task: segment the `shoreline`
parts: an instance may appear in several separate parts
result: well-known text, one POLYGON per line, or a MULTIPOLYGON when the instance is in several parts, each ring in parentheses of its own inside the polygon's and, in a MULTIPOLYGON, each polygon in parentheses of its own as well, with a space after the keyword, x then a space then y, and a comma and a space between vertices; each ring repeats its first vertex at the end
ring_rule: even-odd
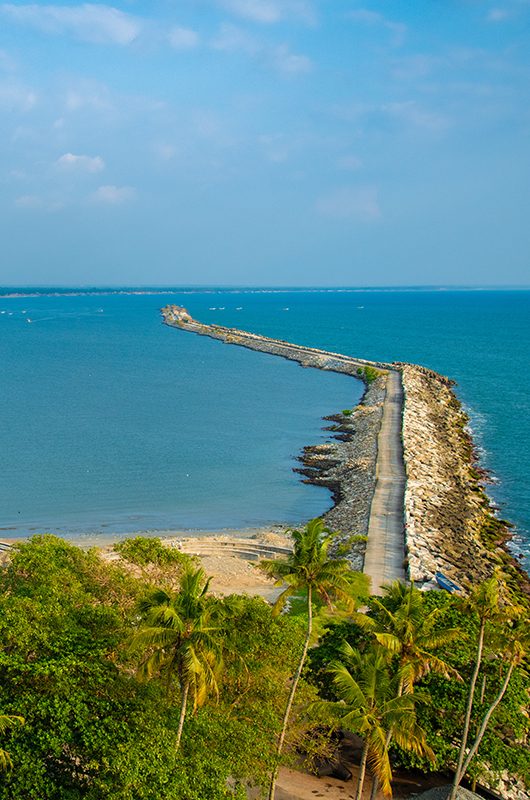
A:
POLYGON ((169 305, 160 310, 166 325, 221 341, 297 361, 301 366, 346 373, 365 382, 366 390, 359 404, 345 420, 343 413, 326 418, 336 423, 331 432, 338 435, 333 442, 304 448, 299 469, 308 481, 331 489, 334 505, 322 518, 330 525, 340 524, 343 534, 342 549, 352 544, 346 555, 357 569, 365 549, 357 537, 364 537, 374 511, 372 504, 376 482, 377 464, 373 458, 373 447, 379 433, 381 414, 366 438, 356 425, 367 407, 374 410, 382 401, 372 402, 370 392, 391 371, 400 373, 403 389, 401 443, 403 450, 405 489, 403 500, 405 558, 403 563, 408 578, 427 588, 433 585, 436 571, 442 571, 462 586, 482 580, 498 567, 512 587, 530 596, 530 578, 507 545, 512 537, 510 524, 496 517, 494 501, 486 494, 484 477, 470 433, 467 429, 468 418, 453 390, 454 381, 423 366, 401 362, 378 362, 298 345, 237 329, 197 322, 182 307, 169 305), (365 494, 361 512, 343 503, 346 497, 359 502, 359 477, 364 472, 365 494), (365 459, 367 442, 371 444, 371 456, 365 459), (370 505, 366 495, 371 492, 370 505), (343 516, 341 506, 347 510, 343 516))
MULTIPOLYGON (((190 528, 132 529, 126 532, 120 532, 96 533, 88 531, 84 533, 76 533, 68 537, 67 541, 74 545, 85 548, 95 547, 103 549, 127 538, 138 537, 159 538, 163 540, 184 539, 205 539, 219 537, 225 537, 251 539, 270 533, 280 535, 284 535, 286 531, 298 526, 274 522, 266 525, 248 527, 202 528, 190 528)), ((2 530, 0 530, 0 541, 13 545, 19 542, 25 542, 34 536, 48 534, 59 535, 46 528, 16 537, 2 535, 2 530)), ((302 521, 298 524, 303 525, 302 521)))

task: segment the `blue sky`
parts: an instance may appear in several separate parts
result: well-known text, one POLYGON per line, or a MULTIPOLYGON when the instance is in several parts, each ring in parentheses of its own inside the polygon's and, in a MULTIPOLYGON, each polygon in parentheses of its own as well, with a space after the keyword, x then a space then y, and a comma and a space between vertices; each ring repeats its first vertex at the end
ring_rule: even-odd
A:
POLYGON ((530 0, 431 0, 396 2, 356 2, 352 0, 130 0, 112 5, 84 3, 0 3, 0 284, 192 284, 311 285, 529 284, 530 270, 530 0))

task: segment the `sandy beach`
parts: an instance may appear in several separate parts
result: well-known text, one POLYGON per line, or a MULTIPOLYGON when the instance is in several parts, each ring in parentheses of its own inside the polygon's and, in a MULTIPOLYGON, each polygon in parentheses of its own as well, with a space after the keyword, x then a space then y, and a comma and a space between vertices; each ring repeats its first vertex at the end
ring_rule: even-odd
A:
MULTIPOLYGON (((267 528, 227 529, 216 531, 174 531, 152 532, 151 535, 157 535, 167 547, 176 548, 199 559, 207 575, 211 577, 210 589, 213 593, 223 596, 234 594, 245 594, 262 597, 269 602, 274 602, 281 590, 256 567, 260 557, 274 557, 276 552, 267 548, 274 548, 287 553, 290 548, 290 539, 285 526, 272 526, 267 528)), ((102 557, 109 561, 119 561, 120 557, 113 549, 116 539, 102 543, 99 538, 91 537, 72 542, 85 548, 94 546, 100 549, 102 557)), ((130 536, 146 536, 146 531, 131 533, 130 536)))

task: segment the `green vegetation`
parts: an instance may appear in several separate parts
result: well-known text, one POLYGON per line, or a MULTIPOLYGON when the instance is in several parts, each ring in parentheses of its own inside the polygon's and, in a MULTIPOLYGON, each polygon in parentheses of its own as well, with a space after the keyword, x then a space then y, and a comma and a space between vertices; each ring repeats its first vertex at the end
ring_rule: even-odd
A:
POLYGON ((356 615, 354 619, 329 625, 318 646, 311 651, 308 677, 327 700, 338 701, 340 697, 328 672, 329 662, 340 661, 345 641, 361 653, 369 653, 376 644, 386 651, 397 680, 396 697, 408 695, 421 702, 415 707, 417 723, 425 733, 425 741, 434 758, 406 751, 398 740, 387 739, 394 762, 405 768, 412 767, 425 771, 454 769, 457 764, 471 694, 474 699, 469 730, 474 731, 474 742, 467 742, 466 757, 458 777, 459 783, 465 774, 470 778, 487 780, 505 770, 520 777, 530 786, 530 753, 527 742, 530 731, 528 712, 529 692, 527 626, 523 623, 524 613, 510 600, 502 583, 493 577, 489 586, 473 594, 469 604, 442 592, 423 592, 395 584, 388 587, 384 598, 370 598, 368 615, 356 615), (496 617, 494 600, 484 627, 482 650, 488 656, 477 659, 481 639, 482 617, 476 602, 481 591, 503 597, 501 617, 496 617), (481 664, 475 680, 474 675, 477 661, 481 664))
MULTIPOLYGON (((321 519, 314 519, 308 523, 304 529, 291 531, 293 542, 293 553, 284 560, 270 560, 262 562, 261 567, 270 576, 275 578, 280 585, 287 584, 287 588, 281 593, 273 608, 273 613, 277 614, 283 608, 288 597, 301 591, 307 592, 307 621, 306 634, 297 669, 292 681, 285 709, 276 751, 278 761, 282 753, 285 737, 297 688, 305 663, 313 631, 313 596, 318 597, 331 608, 333 599, 341 601, 353 610, 356 600, 367 595, 368 584, 365 576, 353 572, 346 561, 330 558, 327 552, 334 537, 332 532, 326 528, 321 519)), ((274 800, 277 771, 276 766, 273 770, 269 790, 269 800, 274 800)))
POLYGON ((464 610, 478 618, 479 628, 473 670, 469 686, 463 730, 452 791, 449 800, 455 800, 459 785, 469 769, 471 762, 476 755, 487 728, 490 718, 505 694, 516 666, 522 663, 530 651, 530 627, 526 618, 522 620, 522 609, 515 607, 508 597, 502 597, 502 586, 496 577, 492 577, 474 590, 463 606, 464 610), (475 700, 475 691, 487 643, 487 626, 493 627, 493 636, 497 639, 496 644, 501 653, 497 652, 497 656, 503 655, 507 664, 501 686, 485 707, 481 722, 471 747, 468 748, 472 713, 475 700), (499 635, 502 631, 502 645, 499 635))
POLYGON ((353 413, 353 409, 343 409, 341 413, 342 413, 343 416, 351 416, 353 413))
POLYGON ((349 555, 353 549, 354 545, 367 542, 368 538, 366 535, 358 534, 351 534, 342 539, 336 544, 334 552, 337 557, 344 557, 349 555))
MULTIPOLYGON (((0 778, 0 800, 197 800, 242 797, 241 782, 266 783, 274 761, 275 738, 285 701, 278 687, 286 684, 298 660, 304 633, 299 621, 283 616, 273 619, 269 605, 259 598, 228 598, 225 603, 227 640, 219 701, 213 696, 186 717, 179 753, 175 752, 180 712, 180 697, 168 697, 164 680, 139 681, 136 674, 142 659, 130 650, 131 637, 144 625, 139 613, 153 586, 134 577, 121 566, 103 562, 95 551, 84 552, 53 536, 39 536, 18 547, 0 577, 0 707, 4 714, 25 716, 26 724, 2 734, 1 746, 10 753, 14 769, 0 778)), ((302 703, 315 699, 314 689, 302 687, 302 703)))
POLYGON ((375 381, 379 377, 383 374, 381 371, 373 367, 366 365, 366 366, 357 368, 357 374, 369 385, 375 381))
POLYGON ((173 684, 177 682, 180 698, 180 711, 175 748, 179 750, 187 708, 188 699, 191 695, 194 711, 204 703, 209 693, 219 694, 217 680, 222 661, 223 631, 220 623, 223 613, 223 604, 207 594, 208 582, 202 568, 194 570, 188 569, 183 573, 179 592, 171 596, 162 590, 155 591, 141 603, 142 621, 141 627, 133 636, 131 648, 148 652, 138 669, 139 677, 150 678, 157 675, 163 679, 168 699, 173 695, 173 684))
POLYGON ((366 598, 366 579, 327 554, 334 536, 317 519, 293 534, 295 547, 288 559, 266 562, 264 569, 286 585, 274 609, 261 599, 235 595, 221 600, 209 594, 207 576, 194 564, 153 562, 167 587, 153 586, 153 573, 130 568, 130 561, 104 562, 96 551, 85 552, 53 536, 38 536, 14 549, 0 579, 0 800, 243 800, 247 784, 258 785, 272 797, 278 765, 304 756, 310 761, 333 752, 332 732, 339 727, 360 735, 364 745, 357 797, 368 773, 388 796, 394 767, 457 771, 455 786, 465 777, 487 779, 503 770, 530 783, 528 646, 527 615, 497 576, 476 589, 466 601, 440 592, 420 592, 412 586, 391 585, 383 597, 366 598), (355 610, 359 600, 369 607, 366 614, 355 610))
POLYGON ((400 691, 399 673, 393 673, 390 667, 388 655, 380 645, 375 645, 363 653, 353 648, 347 643, 343 643, 341 650, 341 662, 333 663, 329 669, 339 701, 330 706, 342 725, 360 734, 364 741, 355 800, 361 800, 367 763, 370 764, 372 775, 381 785, 385 795, 390 795, 392 774, 389 755, 389 746, 392 739, 396 740, 403 750, 411 750, 434 761, 434 755, 425 740, 425 733, 416 723, 416 708, 417 696, 405 695, 400 691))
MULTIPOLYGON (((8 729, 20 724, 24 724, 24 718, 16 715, 12 715, 0 714, 0 734, 2 734, 8 729)), ((1 748, 0 749, 0 771, 5 771, 12 768, 12 762, 9 753, 1 748)))
POLYGON ((164 546, 160 538, 154 537, 139 537, 127 538, 115 544, 113 548, 115 552, 119 553, 124 559, 139 566, 145 566, 149 564, 154 564, 160 566, 176 565, 187 566, 192 562, 191 558, 177 549, 164 546))

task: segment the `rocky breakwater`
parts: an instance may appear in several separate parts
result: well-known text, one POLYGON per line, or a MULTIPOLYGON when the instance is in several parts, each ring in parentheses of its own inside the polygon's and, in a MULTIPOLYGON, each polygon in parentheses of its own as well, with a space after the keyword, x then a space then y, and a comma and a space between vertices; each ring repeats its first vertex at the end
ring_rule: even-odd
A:
POLYGON ((324 516, 325 523, 334 531, 339 531, 334 546, 335 553, 347 558, 355 569, 362 569, 371 505, 374 492, 377 455, 377 439, 381 424, 389 364, 361 359, 274 339, 227 327, 202 324, 193 319, 185 309, 171 305, 161 309, 166 324, 240 346, 293 360, 303 366, 344 373, 364 381, 366 388, 363 398, 357 407, 327 418, 332 441, 305 448, 299 460, 303 465, 295 470, 302 474, 305 482, 330 488, 335 504, 324 516))
POLYGON ((381 425, 386 387, 386 374, 382 373, 369 383, 362 399, 358 406, 347 413, 342 412, 326 418, 332 424, 326 428, 331 432, 333 441, 305 448, 299 460, 304 466, 295 470, 302 474, 306 482, 327 487, 332 493, 334 505, 323 517, 325 523, 331 530, 339 532, 333 546, 332 553, 347 558, 354 569, 362 570, 372 502, 376 482, 377 439, 381 425))
POLYGON ((274 355, 298 362, 302 366, 334 371, 348 374, 366 381, 366 369, 386 370, 390 367, 387 363, 371 361, 310 347, 299 345, 233 328, 211 324, 205 324, 193 319, 186 309, 173 305, 169 305, 161 309, 165 324, 176 327, 223 342, 274 355))
POLYGON ((500 567, 509 582, 528 591, 528 578, 505 547, 510 535, 509 525, 496 517, 492 505, 484 490, 485 474, 477 466, 473 443, 467 428, 468 419, 452 389, 453 382, 437 373, 415 365, 400 364, 405 395, 403 422, 404 455, 407 481, 405 496, 406 545, 409 577, 419 583, 432 581, 436 571, 442 571, 460 584, 475 583, 491 575, 494 567, 500 567))

